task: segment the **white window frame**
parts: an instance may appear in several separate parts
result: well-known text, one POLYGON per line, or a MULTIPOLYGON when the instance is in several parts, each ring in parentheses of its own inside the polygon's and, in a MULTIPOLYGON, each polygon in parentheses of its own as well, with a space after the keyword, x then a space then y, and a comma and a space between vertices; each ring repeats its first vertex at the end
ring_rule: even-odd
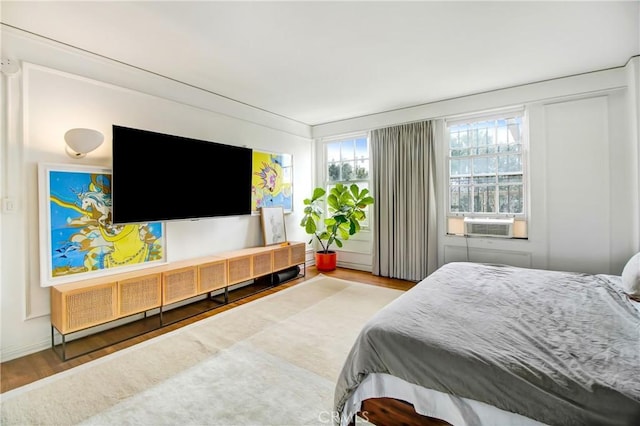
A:
MULTIPOLYGON (((449 117, 444 120, 444 133, 445 165, 446 173, 445 184, 446 218, 457 217, 502 218, 513 218, 519 220, 528 221, 528 212, 530 207, 529 184, 530 179, 528 163, 529 140, 528 121, 528 111, 523 106, 519 107, 496 111, 488 111, 472 114, 449 117), (499 212, 499 204, 496 207, 498 211, 494 212, 451 212, 451 205, 450 162, 452 158, 450 154, 450 134, 449 127, 455 125, 495 119, 502 119, 512 117, 519 114, 522 118, 521 134, 522 132, 521 146, 522 180, 523 207, 521 213, 503 213, 499 212)), ((474 156, 469 156, 466 158, 471 158, 474 156)), ((500 196, 496 194, 497 199, 500 196)))
MULTIPOLYGON (((370 136, 369 132, 355 132, 321 139, 319 145, 319 151, 321 159, 318 176, 321 183, 321 187, 326 190, 331 185, 338 183, 342 183, 348 186, 352 183, 359 184, 363 182, 367 184, 367 188, 372 192, 372 186, 371 153, 370 136), (342 181, 330 182, 328 172, 329 161, 327 150, 329 144, 337 142, 355 139, 363 138, 367 140, 367 158, 369 162, 369 173, 367 179, 357 179, 346 181, 342 181)), ((371 232, 370 226, 372 219, 373 209, 368 206, 367 215, 367 220, 369 224, 361 228, 360 232, 345 241, 345 246, 348 246, 349 241, 371 241, 370 231, 371 232)), ((324 212, 327 213, 328 209, 325 198, 324 212)), ((362 190, 362 185, 358 185, 360 186, 362 190)))

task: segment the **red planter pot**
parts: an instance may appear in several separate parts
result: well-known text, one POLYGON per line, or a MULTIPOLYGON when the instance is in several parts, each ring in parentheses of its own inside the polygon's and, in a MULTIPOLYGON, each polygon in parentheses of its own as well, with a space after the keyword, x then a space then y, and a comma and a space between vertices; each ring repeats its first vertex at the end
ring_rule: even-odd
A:
POLYGON ((337 253, 333 251, 326 252, 328 253, 322 252, 315 252, 316 266, 318 271, 326 272, 327 271, 332 271, 336 269, 337 253))

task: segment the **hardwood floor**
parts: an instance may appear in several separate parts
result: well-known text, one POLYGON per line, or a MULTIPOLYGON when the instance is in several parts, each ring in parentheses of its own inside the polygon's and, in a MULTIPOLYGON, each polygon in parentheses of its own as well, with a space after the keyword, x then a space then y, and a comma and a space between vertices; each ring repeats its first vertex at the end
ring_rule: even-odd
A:
MULTIPOLYGON (((100 347, 106 345, 104 348, 64 361, 51 348, 0 364, 0 383, 1 393, 5 392, 77 366, 163 334, 208 317, 298 284, 317 276, 318 272, 314 266, 306 269, 306 276, 268 289, 260 293, 249 296, 214 309, 148 332, 111 345, 109 342, 117 342, 130 334, 135 326, 124 327, 99 333, 83 338, 81 342, 75 342, 81 347, 100 347)), ((327 276, 379 286, 403 290, 407 290, 414 286, 414 282, 375 276, 368 272, 340 268, 331 272, 322 272, 327 276)), ((182 313, 188 315, 193 306, 175 309, 174 314, 182 313)))

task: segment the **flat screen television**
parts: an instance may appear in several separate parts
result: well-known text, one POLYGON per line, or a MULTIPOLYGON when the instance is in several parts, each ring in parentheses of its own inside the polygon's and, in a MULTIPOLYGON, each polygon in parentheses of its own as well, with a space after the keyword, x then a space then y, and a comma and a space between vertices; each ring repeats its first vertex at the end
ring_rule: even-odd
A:
POLYGON ((117 224, 180 220, 251 214, 252 150, 248 148, 113 125, 112 160, 112 223, 117 224))

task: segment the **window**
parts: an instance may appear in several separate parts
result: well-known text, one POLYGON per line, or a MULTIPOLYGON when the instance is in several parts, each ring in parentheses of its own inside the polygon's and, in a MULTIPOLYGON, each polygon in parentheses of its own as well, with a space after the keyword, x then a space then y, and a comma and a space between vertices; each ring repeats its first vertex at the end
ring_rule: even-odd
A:
MULTIPOLYGON (((353 183, 357 184, 361 190, 370 188, 370 158, 368 140, 367 135, 359 135, 325 142, 325 149, 326 167, 325 171, 326 181, 325 188, 328 193, 332 187, 339 183, 349 186, 353 183)), ((367 210, 367 218, 361 224, 363 228, 369 228, 369 213, 367 210)))
POLYGON ((447 123, 449 146, 448 166, 449 172, 448 210, 450 215, 473 216, 506 216, 513 217, 524 216, 526 205, 524 162, 523 112, 516 113, 447 123))
POLYGON ((346 184, 355 181, 369 181, 369 159, 368 140, 365 136, 354 139, 342 140, 326 143, 327 155, 327 175, 329 183, 342 183, 346 184))

